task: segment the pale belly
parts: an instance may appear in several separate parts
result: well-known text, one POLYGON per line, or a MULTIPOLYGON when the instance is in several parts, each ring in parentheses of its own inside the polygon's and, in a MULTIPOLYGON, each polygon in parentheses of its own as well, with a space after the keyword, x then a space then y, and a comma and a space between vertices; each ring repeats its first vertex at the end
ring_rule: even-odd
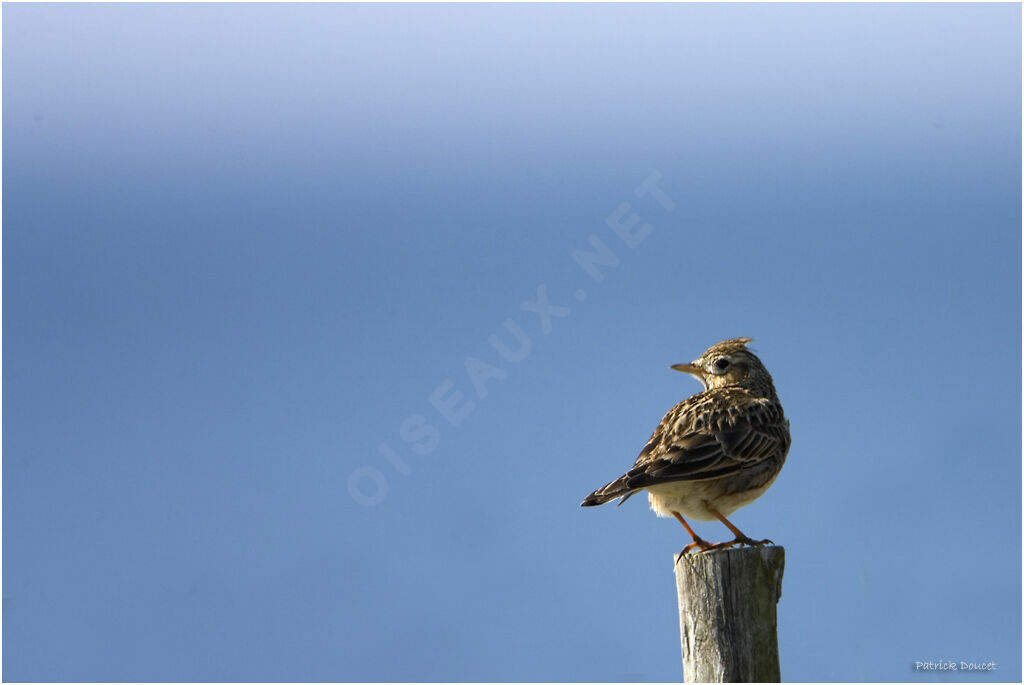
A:
POLYGON ((718 511, 723 517, 728 517, 737 510, 755 501, 772 485, 778 473, 761 487, 741 492, 729 493, 723 481, 682 481, 657 485, 647 488, 651 508, 658 516, 673 517, 673 512, 677 512, 685 518, 706 521, 716 520, 716 516, 710 511, 709 507, 718 511))

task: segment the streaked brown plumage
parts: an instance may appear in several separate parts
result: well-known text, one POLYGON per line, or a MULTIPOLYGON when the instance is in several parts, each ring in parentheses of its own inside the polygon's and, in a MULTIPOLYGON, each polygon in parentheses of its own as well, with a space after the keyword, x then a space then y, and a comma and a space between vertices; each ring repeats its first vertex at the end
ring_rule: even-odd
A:
POLYGON ((768 540, 754 541, 741 532, 725 518, 755 500, 768 489, 780 472, 791 444, 789 425, 767 369, 746 346, 751 338, 739 338, 715 344, 691 364, 677 364, 672 368, 695 375, 705 385, 705 390, 680 403, 666 414, 629 472, 592 493, 583 501, 582 506, 594 506, 619 498, 623 502, 638 491, 647 490, 652 509, 660 516, 675 516, 693 537, 693 543, 684 548, 684 553, 694 548, 705 550, 729 547, 738 544, 768 544, 768 540), (699 520, 720 519, 737 536, 731 542, 712 544, 701 539, 686 522, 684 516, 699 520))

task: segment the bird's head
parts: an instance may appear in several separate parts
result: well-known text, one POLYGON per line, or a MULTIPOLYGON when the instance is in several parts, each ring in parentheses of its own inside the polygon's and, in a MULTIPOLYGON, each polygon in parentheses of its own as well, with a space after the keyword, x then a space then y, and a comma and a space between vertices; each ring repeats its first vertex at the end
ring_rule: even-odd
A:
POLYGON ((757 356, 746 347, 752 338, 737 338, 718 343, 710 347, 697 359, 689 363, 674 365, 670 368, 693 375, 700 380, 706 389, 712 389, 728 387, 743 387, 767 397, 774 395, 775 391, 770 374, 757 356))

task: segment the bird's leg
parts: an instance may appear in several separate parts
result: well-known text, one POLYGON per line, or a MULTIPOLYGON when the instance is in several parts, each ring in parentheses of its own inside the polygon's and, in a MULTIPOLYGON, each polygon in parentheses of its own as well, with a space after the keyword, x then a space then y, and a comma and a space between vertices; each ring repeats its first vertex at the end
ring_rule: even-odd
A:
POLYGON ((692 549, 698 547, 703 551, 713 548, 712 545, 698 536, 682 516, 678 512, 672 511, 673 515, 677 518, 691 536, 694 541, 685 547, 679 554, 677 558, 677 562, 692 549))
POLYGON ((733 541, 720 543, 711 546, 714 549, 727 549, 739 544, 743 544, 751 546, 760 546, 768 544, 775 544, 770 540, 766 539, 760 541, 756 541, 750 538, 743 533, 724 516, 719 512, 712 508, 708 507, 708 510, 733 532, 736 537, 733 541))

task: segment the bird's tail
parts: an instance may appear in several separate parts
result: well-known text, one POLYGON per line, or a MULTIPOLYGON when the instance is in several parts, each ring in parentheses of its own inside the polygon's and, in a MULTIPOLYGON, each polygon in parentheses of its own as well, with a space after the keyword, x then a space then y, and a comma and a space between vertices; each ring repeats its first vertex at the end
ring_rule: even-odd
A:
POLYGON ((620 505, 633 494, 637 491, 629 487, 628 483, 629 477, 629 473, 597 490, 586 497, 581 504, 583 507, 600 505, 622 497, 620 505))

